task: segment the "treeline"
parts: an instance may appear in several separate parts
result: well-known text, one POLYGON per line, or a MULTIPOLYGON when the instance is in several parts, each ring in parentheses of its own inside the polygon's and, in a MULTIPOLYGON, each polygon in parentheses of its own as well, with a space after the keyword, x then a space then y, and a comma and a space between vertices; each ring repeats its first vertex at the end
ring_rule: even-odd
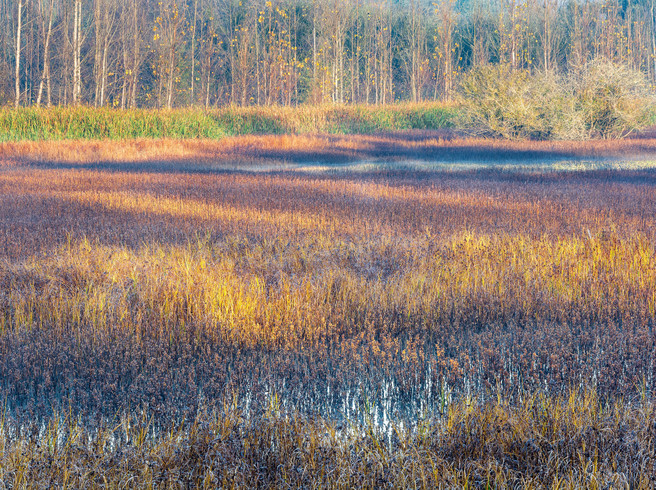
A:
POLYGON ((124 108, 239 105, 293 105, 301 103, 359 103, 382 104, 399 101, 450 100, 460 74, 475 66, 505 62, 513 69, 565 71, 599 55, 641 70, 656 80, 656 31, 654 27, 654 0, 561 1, 557 0, 379 0, 52 0, 0 0, 0 104, 21 106, 36 105, 86 105, 124 108))

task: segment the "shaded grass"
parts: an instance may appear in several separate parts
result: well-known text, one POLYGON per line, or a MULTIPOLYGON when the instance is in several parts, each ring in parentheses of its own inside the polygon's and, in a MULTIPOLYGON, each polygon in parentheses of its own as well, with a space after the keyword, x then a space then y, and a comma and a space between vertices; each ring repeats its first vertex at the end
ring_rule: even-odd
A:
POLYGON ((132 110, 124 111, 102 108, 72 107, 6 109, 0 110, 0 141, 83 139, 121 139, 154 138, 193 139, 201 138, 218 139, 228 135, 309 133, 365 133, 411 129, 439 129, 451 126, 451 120, 456 110, 455 106, 440 104, 403 104, 390 106, 340 106, 262 107, 244 108, 230 107, 205 111, 200 109, 160 110, 132 110))
POLYGON ((85 429, 67 414, 54 416, 45 430, 24 426, 20 435, 10 436, 11 422, 5 419, 0 427, 0 479, 11 488, 76 487, 101 486, 115 488, 256 488, 307 487, 336 488, 513 488, 651 488, 656 483, 654 461, 655 414, 653 402, 645 399, 631 407, 620 401, 609 402, 599 399, 593 391, 573 391, 563 396, 535 395, 513 405, 501 400, 483 405, 476 402, 452 404, 443 417, 424 420, 413 430, 396 425, 386 434, 369 421, 362 424, 339 425, 324 419, 309 419, 299 414, 280 415, 274 395, 266 409, 254 415, 228 401, 219 412, 201 413, 188 426, 172 425, 154 437, 152 423, 146 418, 124 416, 91 430, 85 429))
POLYGON ((58 165, 78 165, 82 168, 111 168, 114 163, 117 170, 130 168, 123 164, 135 164, 133 170, 170 171, 175 172, 212 171, 211 166, 226 164, 231 166, 288 163, 339 163, 364 161, 390 161, 416 158, 431 162, 470 162, 534 164, 538 163, 546 165, 559 159, 584 159, 633 158, 650 161, 656 153, 656 139, 648 138, 617 140, 563 141, 516 141, 458 137, 453 132, 437 131, 402 131, 367 135, 332 135, 304 134, 226 137, 218 141, 209 139, 142 139, 47 141, 24 141, 0 143, 0 165, 27 164, 47 165, 54 168, 58 165))

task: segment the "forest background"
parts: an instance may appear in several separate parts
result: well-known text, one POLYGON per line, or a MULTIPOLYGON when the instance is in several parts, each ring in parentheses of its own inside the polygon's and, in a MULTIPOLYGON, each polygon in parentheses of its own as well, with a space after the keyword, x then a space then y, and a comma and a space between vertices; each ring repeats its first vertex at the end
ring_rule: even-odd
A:
POLYGON ((30 106, 59 105, 84 105, 121 108, 213 107, 227 105, 380 104, 404 101, 452 100, 460 75, 471 68, 493 64, 506 64, 513 70, 568 72, 599 56, 644 72, 652 83, 656 78, 656 30, 654 26, 654 0, 565 1, 553 0, 403 0, 0 0, 0 105, 30 106))

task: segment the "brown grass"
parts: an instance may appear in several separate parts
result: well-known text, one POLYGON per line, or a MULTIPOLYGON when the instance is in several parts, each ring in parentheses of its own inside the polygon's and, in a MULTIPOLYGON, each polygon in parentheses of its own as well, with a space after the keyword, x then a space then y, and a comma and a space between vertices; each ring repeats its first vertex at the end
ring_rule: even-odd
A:
POLYGON ((655 415, 651 404, 630 409, 622 402, 603 404, 593 392, 573 392, 564 396, 534 396, 515 404, 499 401, 484 405, 476 403, 451 405, 444 419, 422 421, 415 432, 396 425, 390 436, 369 423, 357 428, 299 416, 279 416, 273 406, 255 420, 231 404, 222 413, 201 413, 189 427, 171 426, 165 437, 153 437, 150 421, 126 417, 90 434, 68 416, 54 417, 38 439, 3 439, 0 448, 0 479, 11 488, 71 487, 152 488, 250 488, 254 487, 387 488, 513 488, 652 488, 654 484, 653 444, 655 415), (120 444, 120 453, 108 448, 120 444))
MULTIPOLYGON (((253 485, 386 486, 485 485, 487 479, 500 485, 648 485, 653 474, 653 401, 656 289, 656 173, 647 165, 635 170, 530 171, 410 169, 392 166, 355 172, 309 171, 300 166, 267 171, 270 161, 318 158, 407 157, 418 149, 424 157, 448 147, 471 156, 472 141, 411 136, 395 150, 399 134, 356 138, 297 136, 229 139, 221 142, 126 142, 113 149, 108 143, 80 143, 71 157, 71 143, 5 145, 0 178, 0 392, 7 405, 6 429, 0 428, 0 479, 24 486, 35 478, 74 486, 125 483, 131 474, 135 485, 253 485), (70 413, 62 434, 76 433, 71 443, 51 442, 38 424, 54 424, 53 413, 70 413), (245 172, 232 163, 250 162, 245 172)), ((551 147, 535 143, 480 142, 479 153, 512 156, 562 153, 586 155, 628 154, 648 158, 652 140, 551 147)))
POLYGON ((183 140, 175 139, 153 140, 92 141, 84 140, 48 142, 0 142, 0 165, 40 161, 74 163, 180 161, 246 162, 276 160, 298 162, 319 160, 326 161, 350 161, 363 158, 402 158, 413 157, 447 159, 472 159, 568 157, 641 157, 653 155, 656 151, 656 139, 648 137, 618 140, 564 141, 516 141, 496 139, 465 138, 450 130, 387 133, 376 135, 300 135, 242 136, 213 140, 183 140))

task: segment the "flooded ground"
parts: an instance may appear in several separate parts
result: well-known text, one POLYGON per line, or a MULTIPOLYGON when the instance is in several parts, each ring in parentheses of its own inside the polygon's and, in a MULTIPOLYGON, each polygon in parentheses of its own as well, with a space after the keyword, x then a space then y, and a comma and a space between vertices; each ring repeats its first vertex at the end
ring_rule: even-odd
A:
POLYGON ((393 422, 413 426, 428 417, 440 417, 454 401, 483 403, 500 397, 517 403, 536 393, 558 394, 574 388, 597 390, 603 396, 632 398, 653 390, 656 287, 656 161, 648 156, 629 158, 576 157, 438 158, 387 157, 315 162, 278 156, 262 161, 217 161, 67 162, 36 159, 0 166, 0 394, 10 415, 30 421, 69 408, 87 420, 104 420, 132 411, 148 414, 165 424, 233 400, 248 412, 298 413, 344 421, 371 422, 389 432, 393 422))

